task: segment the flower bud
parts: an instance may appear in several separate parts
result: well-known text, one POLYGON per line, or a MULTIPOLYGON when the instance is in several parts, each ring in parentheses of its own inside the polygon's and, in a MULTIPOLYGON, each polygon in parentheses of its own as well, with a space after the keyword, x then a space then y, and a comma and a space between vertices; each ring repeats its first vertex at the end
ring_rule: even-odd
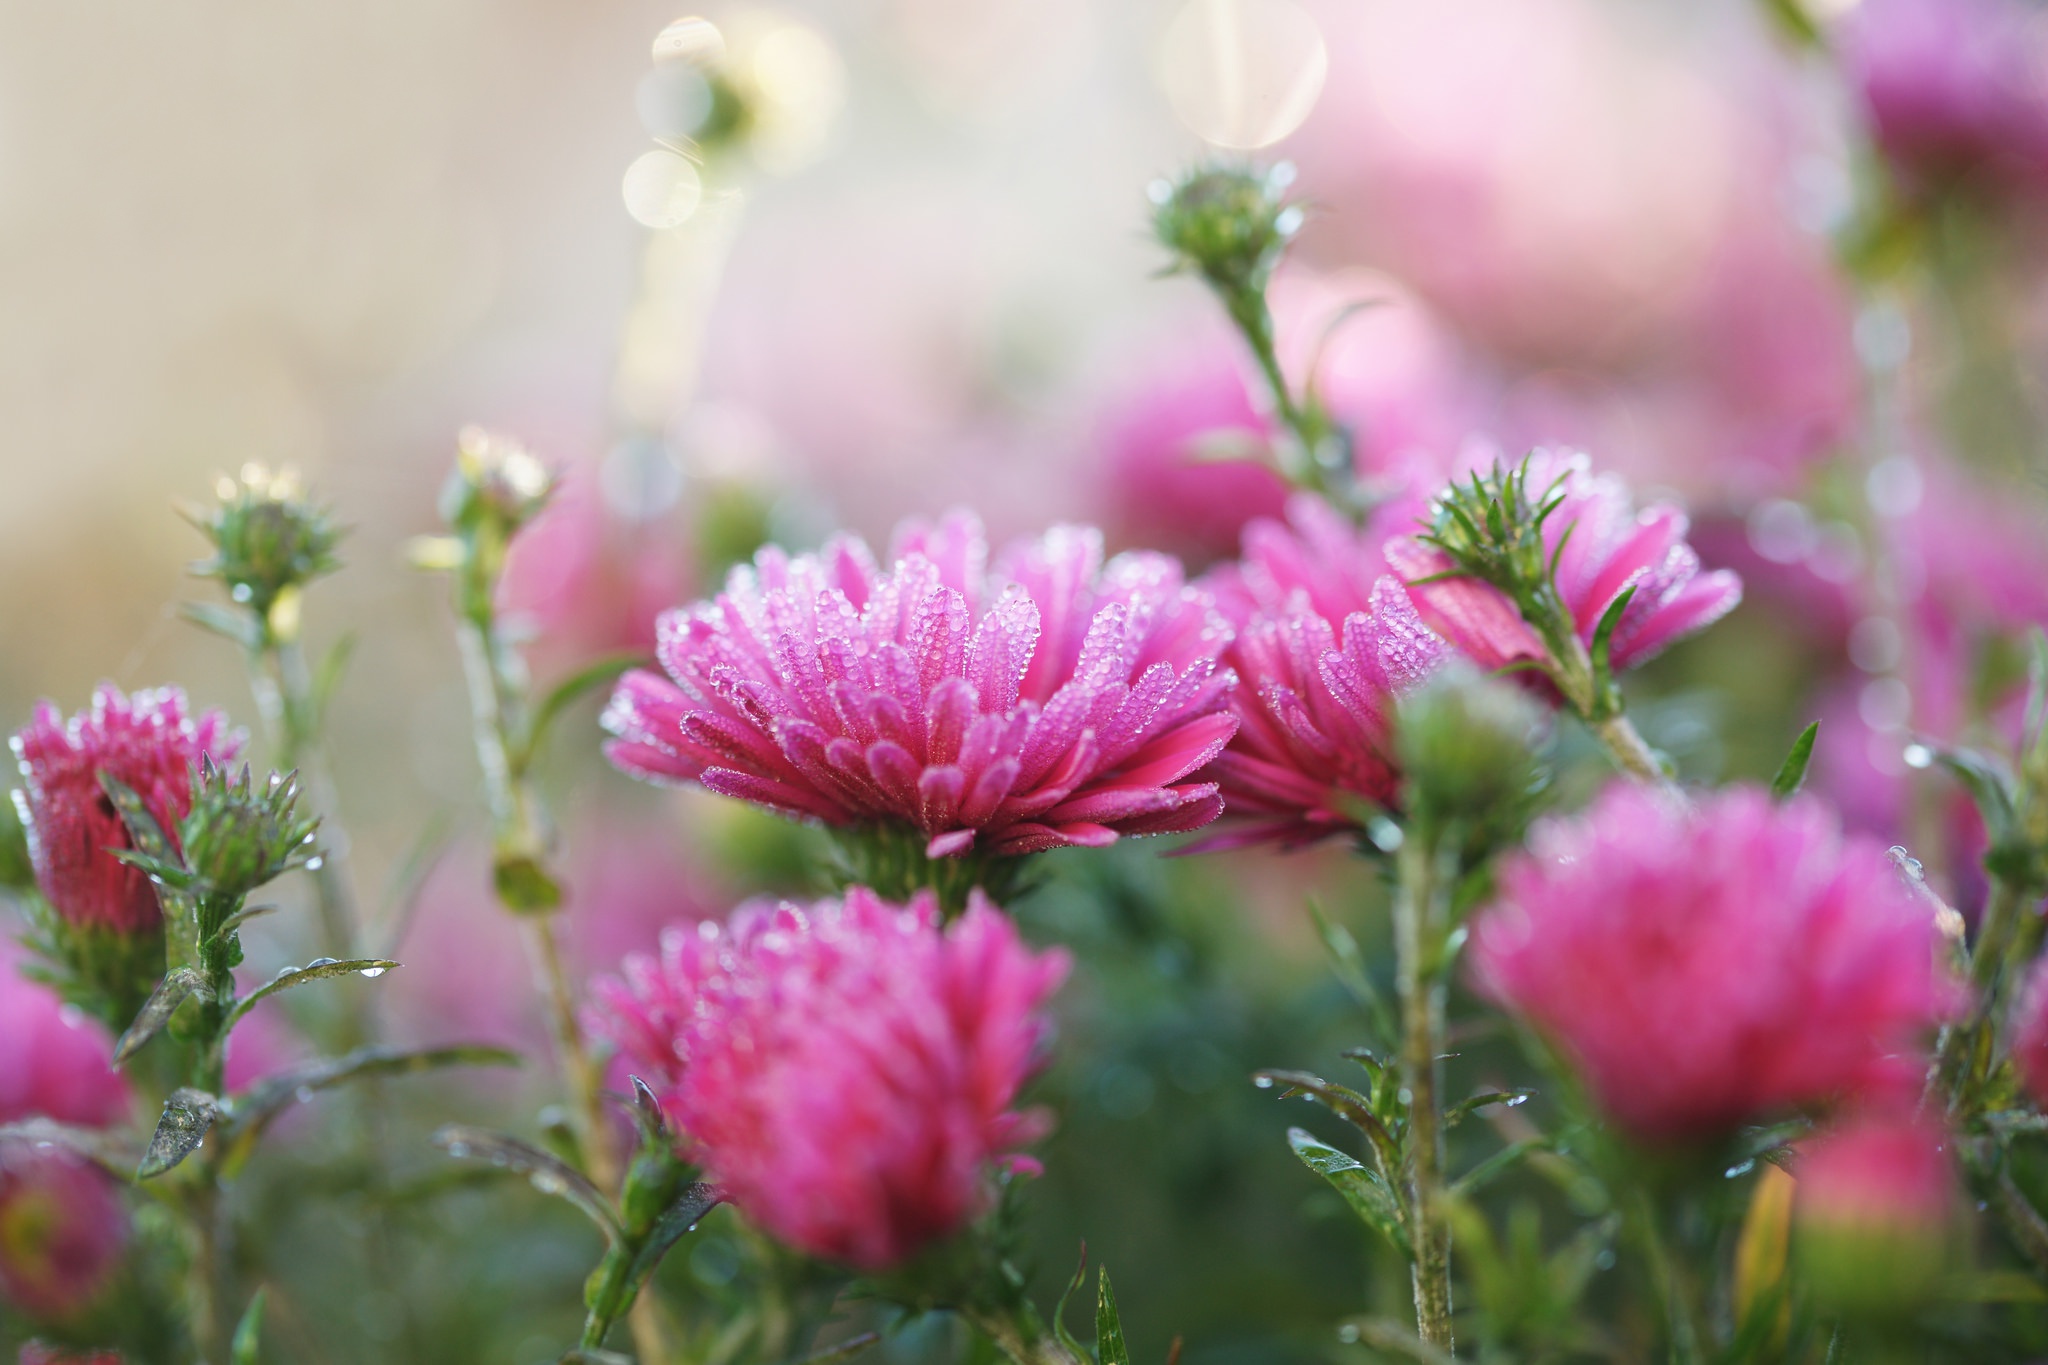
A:
POLYGON ((1302 223, 1302 212, 1281 197, 1293 178, 1292 167, 1283 163, 1262 174, 1246 169, 1208 167, 1191 172, 1175 183, 1161 180, 1152 186, 1154 235, 1176 256, 1176 268, 1197 272, 1223 293, 1263 291, 1268 278, 1302 223))
POLYGON ((555 476, 539 458, 512 438, 470 425, 459 433, 456 465, 442 493, 441 510, 444 520, 459 533, 475 534, 487 525, 505 540, 539 513, 555 490, 555 476))
POLYGON ((260 789, 253 784, 251 770, 245 763, 235 779, 202 756, 191 809, 181 827, 186 875, 208 894, 238 898, 317 857, 316 832, 319 817, 302 815, 296 810, 299 791, 295 778, 273 773, 260 789))
POLYGON ((1399 704, 1396 723, 1396 746, 1403 775, 1402 808, 1416 825, 1441 829, 1456 821, 1478 851, 1514 841, 1525 825, 1544 774, 1534 751, 1544 732, 1545 716, 1523 690, 1463 665, 1446 668, 1399 704))
POLYGON ((343 533, 325 509, 312 502, 297 475, 288 469, 274 472, 258 464, 245 465, 238 479, 222 477, 216 488, 217 501, 211 508, 186 514, 214 546, 214 556, 193 566, 195 575, 220 579, 235 602, 245 606, 275 634, 286 639, 296 633, 296 603, 299 592, 308 584, 340 567, 333 552, 343 533))
POLYGON ((1807 1146, 1796 1165, 1796 1243, 1800 1265, 1817 1301, 1826 1309, 1852 1317, 1888 1319, 1926 1302, 1956 1250, 1956 1184, 1943 1128, 1921 1117, 1888 1115, 1853 1119, 1807 1146))

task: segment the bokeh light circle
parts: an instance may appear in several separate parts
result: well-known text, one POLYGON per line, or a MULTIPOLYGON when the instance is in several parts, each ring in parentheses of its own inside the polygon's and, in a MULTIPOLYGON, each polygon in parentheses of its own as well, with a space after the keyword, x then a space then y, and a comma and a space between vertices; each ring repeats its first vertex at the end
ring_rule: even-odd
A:
POLYGON ((1295 131, 1312 111, 1327 76, 1329 54, 1313 16, 1293 0, 1190 0, 1167 25, 1158 52, 1158 79, 1178 119, 1203 140, 1224 148, 1246 151, 1267 146, 1295 131))
POLYGON ((702 201, 703 185, 697 169, 687 157, 667 148, 655 148, 638 157, 626 171, 622 185, 622 194, 627 210, 636 221, 649 228, 663 230, 680 226, 693 215, 702 201))

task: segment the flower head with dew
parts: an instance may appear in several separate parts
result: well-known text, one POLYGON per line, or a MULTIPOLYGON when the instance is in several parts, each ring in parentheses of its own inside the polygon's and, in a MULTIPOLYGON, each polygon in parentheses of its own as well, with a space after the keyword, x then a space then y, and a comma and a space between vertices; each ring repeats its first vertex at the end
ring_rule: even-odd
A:
POLYGON ((656 654, 667 675, 636 671, 622 680, 605 715, 613 763, 650 781, 696 781, 710 790, 831 826, 891 829, 914 836, 924 859, 972 853, 1006 858, 1064 845, 1102 846, 1124 836, 1189 831, 1211 821, 1222 808, 1214 783, 1186 780, 1220 751, 1237 725, 1226 707, 1232 676, 1216 664, 1232 633, 1206 594, 1184 583, 1178 563, 1161 555, 1125 554, 1105 564, 1098 532, 1063 526, 1009 550, 990 568, 981 526, 970 514, 953 513, 936 524, 903 527, 886 570, 859 539, 840 536, 815 555, 790 556, 772 547, 733 573, 719 598, 662 617, 656 654))
POLYGON ((697 1161, 743 1212, 776 1237, 811 1254, 874 1271, 894 1266, 988 1208, 997 1171, 1026 1161, 1016 1151, 1044 1130, 1043 1117, 1013 1108, 1020 1088, 1041 1062, 1048 1026, 1041 1008, 1069 970, 1064 953, 1030 951, 1005 916, 978 894, 960 919, 945 927, 929 892, 900 907, 856 886, 841 901, 744 907, 727 922, 670 930, 659 956, 628 957, 621 977, 597 982, 593 1029, 617 1043, 628 1068, 651 1085, 697 1161))
POLYGON ((129 832, 100 783, 104 773, 134 791, 155 821, 172 839, 192 804, 193 772, 203 755, 223 765, 240 753, 245 737, 216 709, 192 715, 183 692, 173 687, 124 695, 110 684, 99 687, 89 709, 67 719, 49 701, 39 704, 30 723, 11 741, 26 785, 17 794, 39 887, 58 916, 70 926, 141 936, 160 929, 162 912, 146 874, 121 862, 111 850, 130 848, 129 832))
POLYGON ((1686 538, 1688 519, 1675 505, 1656 504, 1638 511, 1626 486, 1614 476, 1595 476, 1583 453, 1542 449, 1513 471, 1500 467, 1439 493, 1425 534, 1388 541, 1386 558, 1407 583, 1424 621, 1485 669, 1537 666, 1576 710, 1592 719, 1612 711, 1597 669, 1602 622, 1611 626, 1603 647, 1610 678, 1722 617, 1741 600, 1741 581, 1725 569, 1705 572, 1686 538), (1624 593, 1630 594, 1618 617, 1607 618, 1624 593))
POLYGON ((18 1139, 0 1140, 0 1299, 35 1319, 64 1319, 84 1309, 108 1287, 127 1243, 127 1218, 113 1180, 82 1157, 64 1149, 18 1139))
POLYGON ((112 1041, 104 1027, 62 1002, 55 991, 20 974, 21 961, 9 944, 0 939, 0 1125, 37 1117, 83 1127, 103 1127, 123 1122, 130 1114, 131 1100, 127 1081, 111 1067, 112 1041))
POLYGON ((1226 658, 1240 681, 1230 700, 1240 725, 1230 745, 1205 772, 1217 780, 1235 829, 1207 842, 1210 848, 1270 840, 1293 846, 1359 828, 1362 810, 1396 807, 1401 776, 1392 741, 1395 702, 1440 667, 1448 650, 1422 623, 1398 580, 1383 573, 1378 541, 1319 498, 1301 494, 1289 504, 1289 525, 1259 520, 1246 528, 1243 560, 1221 569, 1208 580, 1238 629, 1226 658))
POLYGON ((1657 789, 1619 783, 1578 816, 1539 824, 1526 853, 1502 864, 1498 897, 1472 927, 1472 969, 1477 987, 1544 1036, 1580 1072, 1597 1103, 1630 1132, 1652 1140, 1710 1136, 1794 1110, 1913 1089, 1923 1072, 1923 1037, 1954 1007, 1956 988, 1933 967, 1937 933, 1930 910, 1874 841, 1844 836, 1832 811, 1808 797, 1777 805, 1761 789, 1730 788, 1691 806, 1657 789))

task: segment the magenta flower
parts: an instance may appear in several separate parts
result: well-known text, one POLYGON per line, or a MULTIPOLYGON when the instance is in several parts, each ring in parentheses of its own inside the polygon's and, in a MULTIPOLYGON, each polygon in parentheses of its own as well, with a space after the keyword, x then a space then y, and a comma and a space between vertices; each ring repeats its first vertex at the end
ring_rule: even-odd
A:
MULTIPOLYGON (((1705 573, 1687 540, 1688 518, 1674 506, 1659 503, 1637 513, 1626 487, 1617 477, 1592 475, 1587 455, 1541 449, 1530 457, 1528 487, 1532 501, 1560 485, 1565 499, 1544 524, 1543 540, 1557 559, 1556 586, 1581 640, 1589 646, 1606 609, 1628 588, 1636 589, 1612 636, 1610 659, 1616 673, 1650 658, 1676 640, 1701 630, 1734 608, 1741 599, 1741 581, 1725 569, 1705 573)), ((1543 643, 1504 593, 1472 577, 1429 580, 1454 568, 1446 553, 1416 538, 1398 538, 1386 544, 1387 561, 1407 583, 1424 621, 1487 670, 1545 659, 1543 643)))
POLYGON ((1845 24, 1842 53, 1884 153, 1912 177, 1941 182, 1976 174, 2037 187, 2048 184, 2048 87, 2040 77, 2047 34, 2034 7, 2011 0, 1865 0, 1845 24))
POLYGON ((1397 800, 1400 775, 1391 750, 1394 701, 1440 666, 1449 651, 1423 625, 1399 581, 1385 574, 1379 538, 1371 528, 1391 521, 1386 508, 1362 531, 1322 500, 1302 494, 1289 502, 1289 526, 1261 519, 1245 528, 1243 561, 1220 569, 1208 580, 1239 630, 1225 658, 1240 680, 1230 699, 1240 726, 1230 745, 1205 771, 1218 781, 1230 817, 1244 817, 1238 829, 1204 842, 1209 849, 1269 840, 1295 846, 1356 827, 1359 802, 1392 808, 1397 800))
POLYGON ((2014 1010, 2013 1060, 2022 1083, 2038 1105, 2048 1108, 2048 956, 2033 965, 2017 998, 2014 1010))
POLYGON ((1906 1111, 1856 1115, 1801 1147, 1795 1168, 1798 1213, 1802 1224, 1838 1232, 1927 1236, 1937 1234, 1953 1215, 1958 1191, 1946 1130, 1936 1121, 1906 1111))
POLYGON ((126 1245, 127 1220, 112 1179, 82 1158, 57 1147, 39 1147, 23 1140, 0 1141, 0 1297, 33 1318, 56 1319, 70 1316, 92 1302, 107 1287, 126 1245))
POLYGON ((30 724, 11 740, 26 786, 18 796, 39 886, 56 912, 74 926, 131 934, 151 933, 159 926, 161 914, 155 893, 144 874, 119 862, 108 850, 129 848, 127 829, 100 787, 99 773, 109 773, 135 791, 161 826, 175 841, 177 824, 190 809, 192 771, 203 753, 222 766, 236 758, 244 739, 217 709, 191 716, 183 692, 173 687, 127 695, 107 683, 95 691, 90 709, 66 720, 51 702, 39 703, 30 724))
POLYGON ((622 770, 653 781, 696 781, 712 791, 834 826, 886 824, 917 830, 933 859, 968 852, 1013 856, 1064 845, 1100 846, 1123 836, 1188 831, 1210 822, 1222 809, 1214 783, 1184 781, 1220 751, 1236 727, 1225 705, 1232 675, 1215 664, 1231 633, 1207 595, 1184 584, 1177 562, 1154 554, 1121 555, 1104 566, 1099 532, 1063 526, 1011 550, 987 573, 987 544, 974 517, 956 512, 934 526, 911 525, 900 531, 893 567, 884 572, 861 540, 841 536, 816 555, 789 556, 771 547, 732 574, 718 599, 662 616, 656 653, 669 677, 638 671, 623 679, 606 713, 609 757, 622 770))
POLYGON ((1794 1109, 1916 1084, 1922 1035, 1953 1006, 1954 988, 1933 969, 1936 936, 1929 912, 1874 841, 1843 836, 1832 812, 1809 797, 1778 805, 1759 789, 1735 788, 1705 797, 1696 808, 1649 787, 1611 786, 1585 814, 1540 825, 1527 852, 1502 866, 1499 897, 1473 927, 1473 974, 1478 988, 1545 1035, 1579 1070, 1599 1104, 1634 1133, 1657 1139, 1712 1133, 1794 1109))
POLYGON ((629 1067, 651 1085, 688 1141, 689 1153, 742 1211, 775 1236, 812 1254, 872 1270, 886 1269, 961 1226, 988 1204, 991 1173, 1044 1128, 1041 1117, 1012 1109, 1020 1088, 1039 1063, 1048 1026, 1040 1008, 1069 969, 1064 952, 1030 952, 1005 916, 978 894, 960 920, 942 930, 936 900, 927 893, 900 908, 857 886, 840 903, 742 907, 722 930, 715 922, 667 933, 660 957, 629 956, 621 978, 597 982, 596 1030, 617 1043, 629 1067))
POLYGON ((76 1352, 37 1341, 31 1341, 22 1345, 16 1365, 123 1365, 123 1360, 117 1351, 94 1351, 76 1352))
POLYGON ((111 1068, 112 1040, 102 1026, 63 1004, 53 990, 18 975, 18 960, 6 941, 0 939, 0 1125, 38 1116, 73 1125, 101 1127, 119 1123, 129 1117, 131 1102, 127 1081, 111 1068))

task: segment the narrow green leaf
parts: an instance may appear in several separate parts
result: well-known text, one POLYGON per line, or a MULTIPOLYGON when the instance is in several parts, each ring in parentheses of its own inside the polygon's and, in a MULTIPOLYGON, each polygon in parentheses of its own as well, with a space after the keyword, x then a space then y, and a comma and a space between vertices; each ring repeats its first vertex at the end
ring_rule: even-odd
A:
POLYGON ((340 681, 353 655, 357 639, 356 633, 351 631, 340 637, 323 658, 312 684, 310 702, 312 729, 315 734, 324 733, 326 718, 333 697, 338 690, 340 681))
POLYGON ((723 1201, 723 1193, 707 1183, 697 1182, 687 1186, 656 1222, 638 1251, 627 1273, 624 1299, 619 1308, 621 1315, 628 1309, 641 1288, 675 1244, 698 1225, 702 1218, 723 1201))
MULTIPOLYGON (((499 1168, 525 1175, 536 1190, 564 1199, 582 1210, 604 1233, 608 1242, 617 1246, 623 1234, 609 1201, 587 1177, 553 1155, 519 1139, 507 1135, 453 1123, 438 1130, 432 1141, 454 1158, 480 1160, 499 1168)), ((675 1232, 678 1238, 687 1227, 675 1232)))
POLYGON ((50 1146, 61 1147, 88 1159, 124 1181, 132 1176, 141 1158, 132 1142, 114 1131, 64 1124, 41 1116, 0 1125, 0 1144, 16 1141, 39 1147, 50 1146))
POLYGON ((110 773, 103 770, 97 774, 101 787, 122 818, 133 846, 131 851, 154 863, 170 868, 183 868, 183 863, 167 835, 136 792, 110 773))
POLYGON ((1361 1130, 1382 1153, 1396 1148, 1392 1134, 1374 1112, 1369 1101, 1357 1092, 1309 1073, 1283 1070, 1270 1070, 1254 1073, 1254 1082, 1264 1087, 1281 1086, 1280 1098, 1286 1098, 1297 1093, 1309 1096, 1361 1130))
POLYGON ((161 1116, 134 1177, 139 1181, 149 1180, 172 1170, 197 1149, 213 1125, 219 1110, 219 1100, 213 1095, 191 1087, 182 1087, 168 1096, 161 1116))
POLYGON ((1450 1186, 1452 1193, 1462 1196, 1474 1193, 1505 1173, 1530 1153, 1548 1149, 1552 1144, 1549 1138, 1531 1138, 1512 1143, 1479 1163, 1450 1186))
POLYGON ((1387 1238, 1405 1256, 1412 1256, 1412 1248, 1399 1200, 1384 1178, 1346 1153, 1324 1143, 1301 1128, 1289 1128, 1288 1143, 1301 1162, 1332 1185, 1361 1220, 1387 1238))
POLYGON ((1820 722, 1816 720, 1803 729, 1794 742, 1771 785, 1773 799, 1782 802, 1796 794, 1803 784, 1813 754, 1820 722))
POLYGON ((242 1156, 264 1129, 288 1108, 334 1086, 372 1077, 392 1077, 454 1066, 520 1066, 519 1055, 501 1048, 478 1045, 455 1045, 421 1049, 385 1046, 366 1047, 337 1058, 319 1059, 266 1077, 235 1097, 226 1139, 242 1156))
POLYGON ((181 1004, 192 995, 207 989, 206 977, 194 968, 180 967, 172 970, 163 978, 116 1044, 112 1058, 113 1066, 119 1068, 161 1031, 181 1004))
POLYGON ((1597 697, 1606 697, 1613 686, 1611 662, 1612 637, 1636 592, 1636 585, 1632 584, 1620 592, 1603 613, 1596 627, 1590 651, 1597 697))
POLYGON ((256 625, 249 612, 213 603, 180 603, 179 612, 187 621, 205 630, 223 637, 247 649, 254 648, 256 641, 256 625))
POLYGON ((223 1033, 230 1031, 262 1000, 270 996, 317 981, 350 975, 377 977, 400 965, 394 961, 373 958, 344 960, 317 958, 302 967, 289 967, 239 1000, 227 1016, 223 1033))
POLYGON ((1445 1126, 1455 1126, 1474 1111, 1496 1105, 1518 1106, 1523 1103, 1535 1093, 1529 1089, 1499 1092, 1489 1092, 1473 1095, 1450 1106, 1444 1112, 1445 1126))
POLYGON ((236 1328, 232 1341, 229 1365, 258 1365, 260 1340, 267 1290, 259 1286, 236 1328))
POLYGON ((837 1365, 858 1355, 878 1344, 881 1340, 880 1332, 868 1331, 856 1335, 844 1341, 813 1352, 800 1358, 794 1365, 837 1365))
POLYGON ((578 1347, 570 1350, 560 1357, 560 1365, 635 1365, 633 1357, 593 1347, 578 1347))
POLYGON ((1084 1283, 1087 1266, 1087 1249, 1085 1240, 1081 1243, 1079 1260, 1075 1271, 1056 1304, 1052 1320, 1054 1334, 1059 1343, 1072 1353, 1077 1360, 1085 1362, 1089 1354, 1065 1324, 1065 1312, 1069 1301, 1084 1283))
POLYGON ((1111 1283, 1105 1266, 1099 1272, 1098 1280, 1097 1333, 1097 1365, 1130 1365, 1130 1358, 1119 1316, 1111 1283))
POLYGON ((636 654, 618 654, 604 657, 570 675, 555 685, 536 708, 529 726, 524 749, 529 756, 539 749, 549 729, 560 714, 590 692, 613 682, 627 670, 648 663, 643 656, 636 654))

